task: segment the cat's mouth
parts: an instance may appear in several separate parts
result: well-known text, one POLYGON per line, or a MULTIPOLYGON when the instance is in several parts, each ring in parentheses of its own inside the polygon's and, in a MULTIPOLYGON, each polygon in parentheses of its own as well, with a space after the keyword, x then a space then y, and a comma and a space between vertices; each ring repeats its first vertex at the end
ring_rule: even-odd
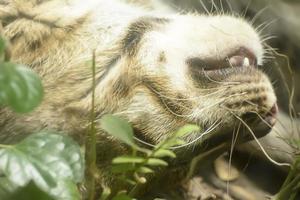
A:
POLYGON ((246 113, 240 117, 235 115, 236 121, 234 126, 222 129, 218 134, 213 134, 206 141, 208 149, 214 147, 212 146, 217 146, 222 143, 232 141, 232 138, 236 137, 238 143, 242 143, 248 141, 260 138, 268 134, 274 126, 276 122, 277 112, 278 114, 278 108, 276 102, 267 113, 258 115, 257 113, 250 112, 246 113))
POLYGON ((202 59, 198 57, 193 57, 186 60, 187 65, 191 68, 193 72, 200 73, 198 72, 204 71, 208 73, 216 71, 219 71, 223 69, 241 67, 257 67, 257 57, 249 49, 244 47, 240 47, 240 48, 232 53, 228 54, 225 58, 221 59, 210 58, 202 59))
POLYGON ((275 103, 267 113, 260 115, 256 113, 252 113, 250 112, 245 114, 241 117, 243 122, 243 126, 246 126, 246 131, 247 132, 242 135, 247 139, 253 139, 254 136, 258 138, 262 137, 269 133, 275 124, 278 111, 278 107, 276 103, 275 103))

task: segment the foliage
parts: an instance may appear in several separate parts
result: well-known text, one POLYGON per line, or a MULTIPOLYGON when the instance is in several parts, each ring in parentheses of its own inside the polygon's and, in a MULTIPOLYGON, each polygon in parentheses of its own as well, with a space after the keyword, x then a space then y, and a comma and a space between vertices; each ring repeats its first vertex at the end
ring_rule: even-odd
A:
MULTIPOLYGON (((294 162, 289 171, 288 175, 286 179, 281 187, 280 191, 275 195, 274 199, 277 200, 287 200, 285 199, 292 200, 296 200, 298 194, 299 196, 300 192, 299 194, 300 188, 300 156, 298 155, 294 158, 294 162)), ((300 147, 300 143, 298 140, 298 150, 300 147)))
POLYGON ((163 167, 167 166, 169 164, 162 158, 168 158, 172 159, 176 157, 176 155, 170 148, 173 146, 181 145, 185 143, 185 141, 179 138, 195 131, 199 131, 199 127, 195 125, 187 125, 179 129, 176 133, 172 134, 167 139, 163 140, 152 149, 148 149, 140 147, 135 143, 133 134, 133 130, 129 123, 122 119, 112 115, 105 115, 100 119, 101 126, 103 130, 119 139, 130 146, 132 150, 132 155, 125 155, 114 158, 112 162, 112 172, 118 174, 120 179, 126 183, 132 186, 130 191, 121 193, 114 197, 113 200, 132 199, 139 190, 139 186, 147 182, 147 175, 154 173, 156 168, 163 167))
MULTIPOLYGON (((13 109, 14 111, 22 113, 32 111, 35 107, 39 105, 42 99, 43 95, 43 89, 41 81, 38 76, 30 69, 22 65, 16 64, 8 61, 2 60, 0 63, 0 105, 6 105, 13 109)), ((0 39, 0 56, 3 57, 2 55, 5 53, 5 41, 2 39, 0 39)))
MULTIPOLYGON (((84 159, 80 149, 79 145, 67 136, 44 132, 33 134, 22 141, 14 145, 0 145, 0 199, 37 199, 41 200, 56 199, 73 200, 80 199, 80 195, 77 188, 76 184, 82 182, 84 175, 84 159)), ((121 175, 121 179, 127 183, 136 186, 147 182, 146 175, 153 173, 155 168, 169 165, 163 158, 175 158, 176 156, 169 148, 175 145, 179 145, 185 142, 178 138, 188 133, 188 132, 198 130, 198 127, 190 125, 182 129, 150 150, 140 147, 134 142, 133 129, 125 120, 110 115, 106 115, 101 120, 101 124, 103 129, 132 148, 132 155, 124 155, 113 159, 112 168, 113 172, 121 175)), ((43 96, 43 91, 42 84, 38 76, 30 69, 22 65, 16 64, 9 61, 6 54, 7 48, 7 43, 2 39, 0 39, 0 105, 9 107, 16 112, 24 113, 31 111, 39 105, 43 96)), ((95 126, 94 101, 94 87, 93 88, 92 108, 90 120, 91 124, 86 143, 86 153, 87 169, 86 186, 89 187, 87 196, 91 200, 95 198, 95 179, 94 174, 96 170, 95 126)), ((120 192, 112 199, 117 200, 132 199, 134 189, 130 192, 120 192)), ((109 197, 110 189, 105 187, 101 199, 105 199, 109 197)), ((95 84, 95 54, 93 57, 93 87, 95 84)))
POLYGON ((80 151, 80 147, 71 139, 65 136, 51 133, 41 132, 30 136, 21 142, 15 145, 1 145, 0 154, 0 170, 5 177, 0 179, 0 186, 2 190, 0 190, 0 199, 3 199, 10 195, 22 187, 25 187, 32 182, 40 189, 56 199, 71 199, 69 200, 81 199, 78 190, 77 192, 76 183, 82 182, 84 171, 84 162, 83 157, 80 151))
MULTIPOLYGON (((44 132, 40 132, 32 135, 19 143, 14 145, 0 145, 0 199, 37 199, 41 200, 56 199, 73 200, 80 199, 80 195, 78 190, 76 184, 82 181, 84 174, 84 159, 80 149, 79 145, 67 136, 44 132)), ((23 113, 31 111, 41 103, 43 95, 43 90, 42 83, 37 74, 25 66, 13 63, 8 60, 7 49, 7 42, 0 37, 0 106, 7 106, 16 112, 23 113)))

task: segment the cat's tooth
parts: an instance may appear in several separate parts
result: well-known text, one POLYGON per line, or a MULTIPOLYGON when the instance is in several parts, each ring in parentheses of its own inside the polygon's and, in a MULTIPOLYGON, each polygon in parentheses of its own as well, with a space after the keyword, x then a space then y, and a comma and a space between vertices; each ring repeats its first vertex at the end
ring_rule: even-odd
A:
POLYGON ((250 63, 249 58, 245 57, 243 61, 243 66, 245 67, 250 66, 250 63))

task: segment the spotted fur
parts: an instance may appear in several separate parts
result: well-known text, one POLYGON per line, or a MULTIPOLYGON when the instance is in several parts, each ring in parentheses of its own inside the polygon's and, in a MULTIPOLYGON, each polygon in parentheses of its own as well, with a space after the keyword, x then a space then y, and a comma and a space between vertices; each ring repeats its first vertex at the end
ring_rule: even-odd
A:
MULTIPOLYGON (((250 112, 264 114, 273 107, 276 101, 272 86, 267 76, 255 66, 241 67, 228 66, 227 59, 244 48, 250 49, 259 65, 263 65, 263 50, 259 36, 247 22, 237 17, 220 15, 215 16, 167 14, 159 13, 129 4, 114 1, 90 0, 86 1, 78 0, 67 1, 57 0, 0 0, 0 18, 3 28, 4 36, 10 41, 13 61, 26 64, 36 71, 41 76, 45 90, 44 102, 33 112, 27 115, 17 115, 4 108, 0 109, 0 143, 9 143, 17 141, 29 134, 41 130, 54 130, 69 134, 81 143, 84 139, 91 109, 92 74, 89 62, 92 58, 92 52, 95 51, 96 59, 96 85, 95 108, 98 120, 103 114, 110 113, 123 117, 133 124, 137 137, 151 144, 156 144, 178 128, 187 123, 194 123, 199 125, 205 130, 217 123, 220 124, 206 137, 230 138, 234 127, 239 121, 235 116, 241 117, 250 112)), ((126 151, 126 147, 109 135, 98 129, 98 164, 105 182, 113 182, 113 178, 108 172, 108 167, 112 158, 126 151)), ((201 133, 195 133, 185 140, 192 141, 201 133)), ((191 159, 192 155, 184 157, 187 161, 191 159)), ((201 141, 197 141, 194 146, 200 145, 201 141)), ((200 153, 195 150, 193 154, 200 153)))

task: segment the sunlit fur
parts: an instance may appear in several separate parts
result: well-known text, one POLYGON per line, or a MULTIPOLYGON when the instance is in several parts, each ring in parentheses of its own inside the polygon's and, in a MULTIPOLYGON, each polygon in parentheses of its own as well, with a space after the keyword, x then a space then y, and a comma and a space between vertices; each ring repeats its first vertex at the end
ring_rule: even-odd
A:
MULTIPOLYGON (((132 123, 139 137, 152 144, 157 143, 171 132, 187 123, 194 123, 206 130, 218 122, 218 126, 209 134, 218 135, 233 127, 239 120, 235 117, 249 112, 266 113, 277 101, 268 77, 255 67, 234 67, 214 72, 204 72, 200 67, 196 79, 186 60, 195 57, 203 59, 226 60, 229 55, 244 47, 252 51, 256 57, 259 65, 263 64, 264 52, 259 35, 244 19, 225 15, 210 16, 191 14, 184 15, 174 14, 166 14, 144 9, 133 5, 115 1, 77 0, 70 1, 56 0, 0 0, 0 18, 5 36, 11 43, 12 60, 29 66, 41 76, 45 90, 44 102, 33 112, 25 115, 18 115, 5 108, 0 109, 0 143, 8 143, 17 141, 29 134, 43 129, 60 131, 69 134, 82 143, 89 120, 89 112, 91 108, 91 71, 90 63, 93 51, 96 51, 96 87, 95 108, 98 120, 103 114, 110 113, 121 116, 132 123), (217 75, 217 79, 211 78, 217 75)), ((125 147, 113 138, 99 130, 98 152, 99 168, 105 171, 113 157, 125 151, 125 147)), ((195 134, 186 139, 191 141, 199 135, 195 134)))

